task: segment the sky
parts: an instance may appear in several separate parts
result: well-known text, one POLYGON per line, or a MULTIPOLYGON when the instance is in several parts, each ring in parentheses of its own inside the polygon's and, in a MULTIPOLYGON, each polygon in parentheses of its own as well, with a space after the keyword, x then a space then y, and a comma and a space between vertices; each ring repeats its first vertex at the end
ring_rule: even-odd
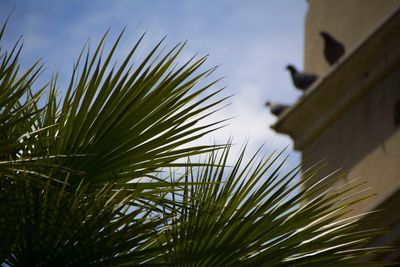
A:
MULTIPOLYGON (((23 60, 22 66, 28 66, 40 57, 46 68, 44 80, 58 71, 61 82, 61 90, 67 86, 72 67, 84 44, 89 39, 95 43, 107 29, 111 28, 111 41, 126 26, 126 33, 123 40, 122 54, 143 32, 147 31, 150 43, 154 44, 166 35, 166 43, 171 47, 181 41, 189 41, 181 58, 188 58, 197 53, 201 55, 210 54, 205 67, 219 66, 215 75, 223 78, 219 87, 226 86, 224 95, 234 94, 230 105, 219 112, 212 119, 233 118, 227 127, 213 133, 199 142, 225 143, 230 136, 238 146, 247 141, 250 154, 262 146, 265 153, 282 149, 288 146, 291 152, 292 146, 290 138, 276 133, 269 127, 276 119, 264 105, 267 100, 289 104, 295 102, 301 94, 293 86, 285 66, 290 63, 301 67, 303 63, 303 43, 304 23, 307 7, 307 0, 169 0, 107 0, 87 1, 77 0, 65 1, 43 0, 0 0, 0 20, 4 20, 12 9, 12 15, 2 44, 9 48, 22 34, 24 41, 24 49, 21 56, 23 60)), ((292 157, 294 162, 299 161, 299 155, 295 152, 292 157)))

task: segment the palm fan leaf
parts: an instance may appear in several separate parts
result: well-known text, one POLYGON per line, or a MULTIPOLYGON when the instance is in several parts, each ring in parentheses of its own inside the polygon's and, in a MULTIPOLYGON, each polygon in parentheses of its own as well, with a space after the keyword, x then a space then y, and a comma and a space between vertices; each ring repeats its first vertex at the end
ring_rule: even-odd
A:
MULTIPOLYGON (((328 177, 318 182, 310 182, 317 169, 309 170, 299 182, 299 167, 287 172, 283 172, 284 160, 280 160, 282 154, 257 161, 255 157, 243 165, 244 150, 231 169, 227 165, 228 148, 220 156, 212 155, 206 166, 188 170, 186 177, 187 182, 201 181, 209 184, 196 184, 187 186, 183 196, 176 195, 172 198, 178 203, 184 203, 165 212, 173 219, 168 221, 169 230, 165 232, 164 242, 168 244, 164 259, 166 263, 175 266, 351 266, 363 263, 355 262, 370 253, 381 252, 388 248, 364 248, 367 241, 383 231, 374 229, 356 231, 357 223, 361 216, 346 218, 351 206, 363 199, 348 199, 344 197, 347 193, 357 191, 362 185, 356 183, 350 184, 347 188, 337 189, 330 188, 336 177, 328 177)), ((370 262, 365 266, 384 266, 382 262, 374 263, 370 262)))
MULTIPOLYGON (((91 183, 101 183, 110 180, 124 183, 135 178, 142 177, 159 168, 171 166, 170 163, 180 158, 213 150, 215 146, 204 145, 196 146, 182 146, 220 127, 221 121, 199 126, 199 121, 214 112, 226 98, 224 97, 212 100, 221 90, 211 91, 217 80, 202 86, 197 86, 201 80, 205 79, 214 69, 199 72, 199 68, 206 61, 205 57, 198 59, 193 58, 179 67, 175 63, 185 44, 178 45, 164 54, 160 48, 163 41, 159 42, 142 61, 136 63, 136 69, 129 63, 140 45, 143 37, 139 39, 120 66, 111 66, 110 62, 122 36, 122 32, 103 62, 102 51, 107 33, 102 39, 91 57, 88 49, 84 63, 79 60, 74 69, 70 84, 60 110, 58 121, 56 146, 51 154, 65 156, 57 164, 83 173, 91 183), (81 65, 81 71, 77 70, 81 65)), ((70 181, 74 185, 82 179, 78 176, 71 176, 70 181)))
POLYGON ((160 248, 154 237, 162 231, 163 218, 153 218, 148 215, 152 212, 151 206, 138 203, 131 197, 109 184, 97 191, 90 186, 81 184, 72 192, 66 189, 66 182, 61 186, 55 186, 49 182, 45 187, 36 185, 33 180, 21 174, 18 178, 12 177, 2 177, 1 181, 0 202, 0 210, 5 216, 0 217, 0 262, 8 266, 128 266, 144 264, 150 259, 158 257, 161 253, 160 248))
POLYGON ((36 128, 42 111, 37 104, 45 88, 42 88, 33 93, 32 88, 40 74, 42 68, 37 61, 25 72, 20 72, 19 58, 22 47, 21 39, 16 42, 11 51, 3 50, 1 43, 7 22, 7 20, 0 31, 0 129, 0 173, 8 173, 19 165, 23 165, 32 158, 34 144, 38 144, 41 140, 31 138, 29 134, 36 128))

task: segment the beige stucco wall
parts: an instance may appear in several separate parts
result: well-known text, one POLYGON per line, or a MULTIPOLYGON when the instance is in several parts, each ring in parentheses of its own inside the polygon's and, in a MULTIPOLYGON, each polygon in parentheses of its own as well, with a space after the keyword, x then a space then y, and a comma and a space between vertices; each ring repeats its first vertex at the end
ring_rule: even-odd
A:
POLYGON ((303 150, 303 158, 326 158, 331 164, 331 168, 326 170, 329 172, 333 169, 342 168, 349 173, 346 179, 359 178, 363 181, 367 181, 371 188, 370 192, 376 192, 377 196, 363 202, 356 208, 357 212, 368 210, 375 207, 396 190, 400 188, 400 126, 395 126, 394 114, 395 104, 400 102, 400 66, 398 66, 366 94, 355 103, 331 125, 310 145, 303 150))
MULTIPOLYGON (((295 145, 302 150, 302 156, 310 165, 315 160, 326 159, 330 164, 315 180, 339 168, 347 172, 334 186, 349 186, 354 179, 366 183, 361 187, 370 189, 359 193, 358 197, 376 193, 376 195, 356 204, 348 216, 355 215, 377 209, 381 211, 365 217, 362 223, 371 227, 391 228, 390 232, 371 241, 371 246, 392 245, 399 247, 400 241, 400 125, 395 125, 395 105, 400 103, 400 0, 308 0, 309 6, 305 24, 305 33, 304 70, 318 74, 321 78, 318 84, 295 105, 291 113, 287 111, 286 125, 284 117, 276 128, 282 129, 293 137, 295 145), (319 34, 322 29, 329 32, 346 46, 346 55, 335 66, 328 66, 323 55, 323 41, 319 34), (314 107, 318 107, 325 112, 311 112, 314 116, 302 116, 314 107), (295 123, 304 119, 306 127, 302 127, 295 123), (321 99, 329 99, 325 103, 321 99)), ((387 260, 400 259, 399 250, 384 255, 387 260)), ((353 196, 352 192, 347 196, 353 196)))
POLYGON ((309 0, 309 8, 306 21, 305 38, 305 70, 318 73, 320 78, 291 108, 286 111, 272 127, 279 132, 288 134, 294 139, 294 147, 301 151, 305 163, 303 170, 324 158, 331 164, 314 179, 318 179, 339 168, 347 172, 343 179, 333 186, 347 185, 349 180, 358 178, 362 181, 368 181, 367 186, 378 195, 359 205, 354 212, 365 211, 382 204, 394 192, 400 192, 400 125, 395 125, 395 106, 400 103, 400 0, 309 0), (347 49, 346 55, 335 66, 328 66, 323 56, 323 43, 319 34, 320 30, 326 30, 344 42, 347 49))
POLYGON ((376 25, 390 13, 400 6, 400 0, 308 0, 308 9, 305 23, 304 70, 322 75, 328 71, 329 67, 323 56, 323 41, 319 34, 321 30, 327 31, 344 43, 347 52, 351 50, 355 45, 367 36, 376 25))

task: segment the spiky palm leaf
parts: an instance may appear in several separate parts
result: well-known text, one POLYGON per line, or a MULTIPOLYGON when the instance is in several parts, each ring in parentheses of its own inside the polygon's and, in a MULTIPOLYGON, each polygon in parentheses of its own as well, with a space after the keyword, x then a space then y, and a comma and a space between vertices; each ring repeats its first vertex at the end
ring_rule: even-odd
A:
POLYGON ((0 102, 2 109, 0 124, 4 139, 0 144, 13 147, 7 155, 3 155, 4 164, 9 168, 9 159, 13 160, 15 170, 21 170, 15 164, 21 161, 32 172, 46 177, 50 167, 70 171, 70 184, 78 184, 84 176, 92 183, 105 183, 111 180, 118 182, 121 186, 133 179, 151 175, 158 168, 177 165, 173 162, 180 158, 213 150, 217 146, 203 145, 185 145, 221 127, 223 120, 201 125, 199 122, 217 110, 228 97, 217 97, 222 89, 213 90, 216 81, 200 85, 215 69, 198 71, 207 58, 193 58, 179 66, 176 61, 185 44, 179 44, 164 54, 161 48, 163 41, 159 42, 142 61, 132 63, 144 37, 140 38, 120 65, 112 64, 112 59, 122 36, 122 32, 103 61, 103 54, 106 32, 93 54, 87 49, 85 59, 82 63, 83 50, 73 70, 71 80, 61 106, 57 94, 58 85, 55 78, 51 83, 47 102, 42 109, 37 104, 43 89, 33 93, 31 87, 41 70, 36 64, 22 75, 18 75, 18 58, 20 49, 17 43, 9 55, 5 52, 2 56, 3 61, 0 72, 0 102), (21 98, 25 94, 25 103, 20 104, 21 98), (18 144, 17 150, 12 144, 18 144))
MULTIPOLYGON (((23 139, 35 129, 35 125, 39 118, 41 110, 37 108, 37 102, 41 96, 44 88, 39 90, 35 93, 30 89, 40 74, 41 68, 37 62, 26 71, 21 74, 19 63, 19 58, 22 47, 21 40, 18 40, 10 52, 3 50, 1 43, 7 22, 6 21, 0 31, 0 126, 0 173, 9 173, 11 169, 18 165, 25 164, 24 159, 30 157, 31 150, 27 149, 32 144, 32 140, 27 140, 28 138, 23 139)), ((33 143, 37 143, 36 139, 33 143)))
MULTIPOLYGON (((171 162, 183 157, 213 150, 216 147, 207 145, 182 147, 184 145, 218 128, 221 122, 199 125, 199 121, 212 113, 225 98, 208 101, 221 91, 211 91, 215 82, 209 83, 200 87, 196 87, 198 83, 209 75, 214 69, 197 72, 206 59, 205 57, 196 60, 192 58, 181 66, 177 66, 175 62, 185 44, 179 45, 164 54, 160 48, 162 41, 158 43, 142 61, 136 63, 136 68, 129 63, 140 45, 143 37, 136 43, 120 66, 111 65, 111 60, 122 35, 121 34, 102 63, 101 52, 106 34, 91 57, 88 50, 84 64, 77 63, 58 118, 57 136, 59 136, 53 154, 66 156, 57 162, 63 166, 80 172, 93 183, 101 183, 110 179, 123 184, 130 180, 148 175, 158 168, 172 166, 171 162), (79 65, 83 68, 78 72, 79 65)), ((72 175, 70 182, 74 184, 80 181, 81 177, 72 175)))
POLYGON ((73 191, 66 189, 67 185, 55 186, 49 183, 44 187, 36 184, 28 177, 19 176, 18 178, 2 177, 0 195, 0 211, 3 215, 0 219, 0 262, 8 266, 134 266, 142 264, 161 255, 161 249, 154 237, 161 232, 161 228, 164 218, 157 218, 148 216, 152 211, 151 206, 137 203, 132 195, 128 195, 111 185, 106 185, 100 190, 96 190, 87 184, 82 184, 73 191))
POLYGON ((283 170, 284 162, 279 155, 257 161, 255 157, 248 162, 243 163, 244 152, 230 169, 227 165, 228 149, 220 156, 210 156, 208 165, 197 170, 188 171, 186 182, 200 181, 204 184, 187 186, 183 197, 173 196, 175 201, 184 203, 165 213, 174 218, 167 223, 171 230, 166 231, 164 242, 169 245, 164 257, 165 263, 174 266, 324 266, 384 266, 383 262, 358 262, 363 256, 384 251, 385 248, 365 248, 367 240, 383 232, 375 229, 357 231, 357 223, 361 216, 345 218, 353 204, 363 200, 344 197, 346 193, 356 191, 362 185, 355 183, 341 189, 330 188, 336 178, 330 177, 308 184, 316 170, 305 173, 302 181, 298 179, 299 167, 287 172, 283 170))

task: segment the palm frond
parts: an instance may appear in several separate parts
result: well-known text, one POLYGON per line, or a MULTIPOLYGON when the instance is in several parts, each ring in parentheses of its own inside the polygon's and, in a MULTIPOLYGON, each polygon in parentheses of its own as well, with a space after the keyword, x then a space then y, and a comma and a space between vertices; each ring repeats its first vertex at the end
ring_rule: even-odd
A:
MULTIPOLYGON (((204 104, 221 91, 210 92, 217 81, 209 83, 198 88, 197 84, 213 72, 214 68, 202 72, 198 70, 207 58, 191 59, 179 67, 173 66, 185 44, 180 44, 163 54, 160 47, 164 41, 159 42, 141 62, 136 63, 136 69, 129 63, 140 45, 143 35, 136 43, 119 67, 109 65, 121 39, 122 32, 103 62, 102 50, 107 33, 102 39, 91 57, 88 50, 85 61, 76 64, 67 93, 61 107, 57 131, 59 137, 53 155, 66 155, 57 163, 71 169, 81 171, 93 184, 112 180, 124 183, 134 178, 142 177, 161 167, 168 167, 171 162, 184 157, 213 150, 215 146, 206 145, 182 147, 186 144, 220 127, 221 121, 199 126, 199 121, 213 112, 227 97, 223 97, 204 104), (77 71, 80 65, 82 71, 77 71)), ((73 176, 69 181, 76 184, 82 178, 73 176)))
POLYGON ((0 206, 1 213, 7 215, 0 218, 0 262, 9 266, 115 266, 138 265, 157 257, 161 254, 161 249, 154 238, 162 229, 163 218, 148 216, 152 211, 151 206, 138 203, 131 197, 109 184, 98 190, 86 184, 81 184, 72 192, 66 188, 68 183, 56 187, 50 182, 44 187, 33 182, 37 179, 26 177, 1 177, 0 206))
MULTIPOLYGON (((170 228, 165 233, 165 242, 169 244, 164 258, 166 263, 175 266, 351 266, 364 255, 383 252, 389 248, 373 248, 365 247, 369 239, 382 233, 380 229, 356 230, 357 223, 362 215, 346 218, 353 204, 363 199, 346 199, 344 194, 359 190, 362 184, 357 184, 346 189, 333 189, 329 181, 335 180, 335 177, 327 177, 325 181, 309 183, 317 170, 310 170, 300 181, 298 178, 299 168, 284 172, 284 160, 280 159, 283 155, 272 155, 266 159, 256 160, 255 156, 248 162, 243 164, 244 150, 232 168, 227 167, 228 148, 220 156, 212 155, 209 159, 208 165, 188 172, 186 182, 206 181, 209 183, 188 185, 183 196, 172 197, 183 204, 165 212, 172 218, 167 224, 170 228)), ((378 266, 385 265, 380 262, 378 266)))
POLYGON ((20 53, 23 45, 21 39, 17 41, 10 51, 3 49, 1 45, 2 38, 7 24, 5 22, 0 32, 0 129, 0 173, 10 173, 15 166, 31 157, 32 150, 31 146, 39 142, 36 138, 25 138, 36 128, 36 123, 41 115, 41 110, 37 104, 45 88, 42 88, 33 93, 32 87, 41 73, 42 68, 38 61, 24 72, 20 72, 19 59, 20 53))

